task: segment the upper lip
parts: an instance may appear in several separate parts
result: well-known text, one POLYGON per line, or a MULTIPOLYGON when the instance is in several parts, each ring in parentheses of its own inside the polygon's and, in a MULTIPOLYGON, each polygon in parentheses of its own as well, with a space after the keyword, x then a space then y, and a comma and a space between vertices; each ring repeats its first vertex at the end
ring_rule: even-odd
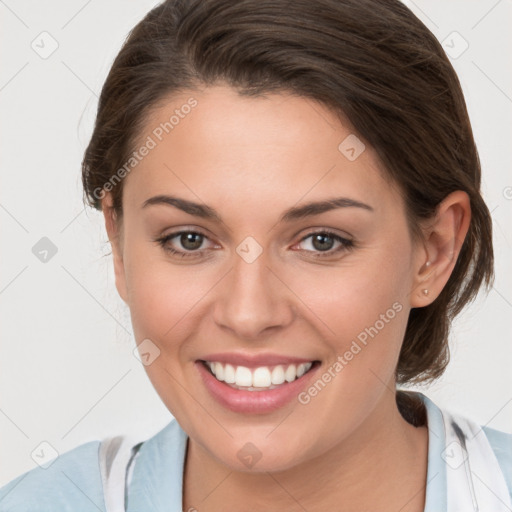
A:
POLYGON ((264 366, 273 366, 281 364, 300 364, 315 361, 315 359, 309 358, 309 359, 271 353, 252 354, 234 353, 215 353, 203 357, 199 360, 213 362, 219 362, 225 364, 230 364, 234 366, 242 366, 250 368, 254 368, 264 366))

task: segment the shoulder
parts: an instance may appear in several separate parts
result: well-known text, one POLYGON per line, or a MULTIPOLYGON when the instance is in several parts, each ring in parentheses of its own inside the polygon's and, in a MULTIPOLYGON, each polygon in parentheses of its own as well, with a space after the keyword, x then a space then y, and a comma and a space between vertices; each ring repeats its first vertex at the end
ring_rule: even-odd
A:
MULTIPOLYGON (((158 467, 167 464, 177 464, 183 457, 176 454, 182 454, 185 448, 187 436, 174 419, 149 439, 142 439, 137 436, 125 435, 85 443, 58 456, 47 468, 37 467, 19 476, 0 488, 0 512, 79 512, 106 512, 105 484, 108 491, 115 491, 108 486, 115 483, 114 474, 125 479, 130 462, 138 458, 139 462, 133 465, 140 474, 134 481, 139 485, 148 481, 148 474, 155 471, 154 480, 161 480, 164 487, 169 487, 167 480, 161 478, 161 474, 172 474, 171 472, 157 471, 158 467), (136 453, 131 452, 133 448, 138 449, 136 453)), ((140 509, 144 510, 146 501, 141 503, 140 509)), ((182 475, 182 468, 176 474, 182 475)))
POLYGON ((494 452, 505 477, 505 480, 508 486, 509 493, 512 499, 512 434, 497 430, 486 426, 481 426, 494 452))
POLYGON ((61 512, 82 511, 105 512, 101 477, 98 458, 98 452, 101 441, 90 441, 58 456, 46 469, 39 467, 33 469, 19 476, 0 489, 0 512, 49 512, 57 509, 61 512))
MULTIPOLYGON (((451 410, 439 407, 429 398, 420 392, 408 392, 409 396, 420 398, 425 407, 429 431, 429 465, 431 461, 436 470, 443 472, 451 485, 460 483, 455 477, 457 473, 463 474, 461 480, 466 481, 468 475, 464 474, 467 468, 460 463, 455 465, 450 464, 445 457, 453 457, 455 442, 465 453, 469 458, 472 474, 486 475, 485 480, 487 487, 499 500, 500 495, 504 504, 512 500, 512 434, 491 428, 463 415, 456 413, 451 410), (446 471, 447 466, 452 469, 461 471, 446 471)), ((462 451, 460 456, 452 461, 462 460, 463 456, 462 451)))

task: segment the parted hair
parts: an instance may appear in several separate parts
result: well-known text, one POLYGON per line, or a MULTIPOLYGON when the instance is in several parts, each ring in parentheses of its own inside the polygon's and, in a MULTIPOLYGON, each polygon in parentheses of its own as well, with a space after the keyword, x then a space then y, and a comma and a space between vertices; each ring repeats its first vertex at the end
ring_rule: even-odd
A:
MULTIPOLYGON (((438 40, 408 8, 398 0, 167 0, 155 7, 131 31, 114 61, 101 92, 94 129, 82 162, 83 199, 91 206, 101 210, 104 186, 130 156, 153 108, 174 94, 220 83, 230 85, 242 95, 263 95, 274 92, 289 92, 321 102, 342 119, 348 119, 362 140, 374 148, 387 178, 397 185, 404 200, 412 237, 421 237, 421 224, 434 216, 441 201, 454 190, 464 190, 470 198, 471 222, 452 274, 439 296, 428 306, 411 310, 396 370, 397 384, 428 382, 438 378, 444 371, 449 360, 448 338, 452 319, 475 297, 482 286, 491 287, 493 275, 492 220, 480 190, 481 168, 463 93, 456 73, 438 40)), ((115 213, 122 219, 122 180, 111 191, 115 213)))

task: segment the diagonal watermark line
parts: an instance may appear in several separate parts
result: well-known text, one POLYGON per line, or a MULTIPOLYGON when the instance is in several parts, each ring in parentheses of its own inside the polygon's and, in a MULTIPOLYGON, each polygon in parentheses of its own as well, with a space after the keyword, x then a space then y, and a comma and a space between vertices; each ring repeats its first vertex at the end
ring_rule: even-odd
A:
POLYGON ((21 17, 13 11, 13 9, 6 4, 4 0, 0 0, 0 3, 4 5, 26 28, 30 28, 29 27, 21 17))
POLYGON ((21 477, 20 478, 18 482, 1 498, 0 497, 0 502, 10 494, 23 480, 27 477, 29 473, 27 472, 21 477))
POLYGON ((101 512, 104 510, 98 506, 75 482, 63 471, 61 471, 64 476, 84 495, 95 507, 95 508, 101 512))
POLYGON ((309 105, 324 121, 333 131, 337 130, 339 127, 335 125, 332 124, 330 120, 327 119, 324 115, 317 107, 314 100, 307 98, 305 98, 305 100, 309 105))
POLYGON ((484 20, 488 15, 491 11, 493 11, 498 4, 501 3, 501 0, 498 0, 480 19, 471 27, 471 31, 472 30, 484 20))
POLYGON ((483 432, 483 427, 484 427, 488 426, 491 421, 497 416, 498 416, 505 407, 511 402, 512 402, 512 397, 483 425, 481 425, 479 430, 478 431, 471 439, 473 439, 479 435, 483 432))
POLYGON ((493 84, 511 103, 512 101, 512 99, 498 86, 496 82, 485 73, 474 61, 472 61, 473 65, 493 84))
POLYGON ((396 512, 399 512, 403 510, 418 494, 428 488, 428 484, 440 473, 438 472, 437 472, 427 481, 426 485, 423 485, 407 502, 396 512))
POLYGON ((104 305, 99 302, 77 279, 62 265, 61 266, 66 273, 85 291, 103 310, 128 334, 131 334, 129 330, 111 313, 106 309, 104 305))
POLYGON ((511 307, 512 307, 512 303, 503 295, 493 286, 492 288, 507 304, 511 307))
MULTIPOLYGON (((188 190, 197 197, 197 198, 203 205, 207 204, 198 196, 198 194, 189 187, 176 173, 172 170, 168 164, 164 162, 163 164, 169 171, 173 173, 173 174, 188 190)), ((232 230, 221 219, 221 222, 227 230, 227 231, 231 232, 232 230)))
POLYGON ((439 27, 434 21, 434 20, 427 15, 413 0, 409 0, 411 4, 413 4, 417 10, 421 12, 438 30, 439 28, 439 27))
POLYGON ((28 61, 9 79, 1 88, 0 86, 0 91, 1 91, 20 73, 21 73, 29 63, 28 61))
POLYGON ((125 372, 107 392, 83 415, 69 430, 65 433, 61 439, 63 439, 82 421, 111 391, 133 370, 129 369, 129 370, 125 372))
MULTIPOLYGON (((381 379, 379 375, 378 375, 370 368, 368 368, 368 370, 391 392, 395 395, 397 390, 392 388, 385 382, 381 379)), ((438 434, 432 430, 431 429, 427 421, 427 427, 429 434, 433 434, 435 437, 439 438, 438 434)))
POLYGON ((29 439, 29 436, 13 421, 1 408, 0 411, 15 427, 28 439, 29 439))
POLYGON ((0 289, 0 294, 1 294, 17 279, 28 267, 28 265, 27 265, 6 285, 4 287, 1 291, 0 289))
POLYGON ((85 206, 67 225, 59 232, 62 233, 78 218, 81 214, 85 212, 85 206))
MULTIPOLYGON (((206 412, 231 438, 233 438, 233 435, 214 417, 190 392, 170 373, 168 369, 161 365, 157 365, 162 369, 182 388, 184 392, 188 394, 190 398, 206 412)), ((155 365, 155 362, 151 363, 155 365)))
POLYGON ((16 218, 13 214, 12 214, 1 204, 0 203, 0 208, 1 208, 18 224, 26 233, 30 233, 29 232, 16 218))
POLYGON ((306 304, 304 302, 283 280, 268 266, 266 264, 266 268, 271 271, 273 275, 277 277, 281 282, 283 284, 293 293, 310 312, 314 314, 317 319, 321 321, 330 332, 334 335, 336 335, 336 334, 317 314, 306 304))
POLYGON ((91 91, 96 98, 98 98, 98 96, 96 92, 80 77, 63 61, 61 61, 62 64, 90 91, 91 91))
POLYGON ((290 492, 277 480, 273 474, 267 471, 265 473, 273 479, 276 484, 280 486, 287 495, 304 511, 307 512, 307 510, 290 492))
POLYGON ((291 410, 274 428, 264 437, 269 437, 286 419, 295 411, 293 410, 291 410))
POLYGON ((382 380, 379 375, 378 375, 370 368, 367 369, 386 387, 392 394, 396 394, 396 389, 394 389, 387 383, 382 380))
POLYGON ((222 276, 204 293, 202 297, 200 297, 178 321, 164 333, 163 337, 167 336, 170 331, 180 322, 185 318, 185 317, 200 301, 204 299, 209 292, 234 268, 232 266, 226 273, 222 276))
MULTIPOLYGON (((321 177, 311 186, 309 190, 308 190, 295 202, 293 206, 296 206, 306 195, 310 193, 312 189, 318 185, 318 183, 324 179, 331 171, 333 169, 336 167, 336 163, 329 168, 325 174, 321 177)), ((268 233, 277 225, 277 221, 267 232, 268 233)))
MULTIPOLYGON (((228 477, 232 475, 233 473, 234 472, 230 471, 205 497, 201 500, 200 504, 204 503, 222 484, 226 481, 228 477)), ((187 509, 191 511, 195 510, 195 508, 194 508, 187 509)))
POLYGON ((60 28, 63 29, 71 22, 71 21, 75 19, 77 15, 83 11, 83 9, 93 0, 88 0, 70 19, 60 28))
POLYGON ((511 512, 512 512, 512 509, 495 493, 493 489, 492 489, 473 471, 470 472, 479 480, 506 508, 508 510, 511 512))

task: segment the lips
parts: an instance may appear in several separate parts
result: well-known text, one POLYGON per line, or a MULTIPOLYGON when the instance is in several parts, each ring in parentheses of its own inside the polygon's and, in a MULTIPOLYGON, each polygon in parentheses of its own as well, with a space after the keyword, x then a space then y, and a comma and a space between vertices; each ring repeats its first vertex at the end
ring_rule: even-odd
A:
MULTIPOLYGON (((195 365, 203 383, 210 395, 217 403, 225 408, 237 413, 243 413, 264 414, 273 412, 297 399, 299 395, 310 383, 319 370, 321 362, 317 360, 269 355, 250 357, 231 354, 211 354, 208 358, 218 358, 214 363, 214 371, 222 368, 221 372, 231 365, 238 370, 239 366, 235 367, 235 363, 243 362, 247 365, 239 376, 235 375, 235 383, 229 383, 225 381, 225 374, 222 381, 216 376, 207 362, 203 360, 197 360, 195 365), (273 370, 281 366, 295 366, 295 370, 289 372, 289 380, 285 378, 281 384, 275 385, 271 382, 269 386, 261 386, 268 383, 268 374, 264 383, 259 375, 264 367, 268 372, 273 366, 273 370), (254 379, 256 373, 256 383, 253 379, 249 384, 249 375, 254 379), (236 382, 252 385, 238 386, 236 382), (261 361, 268 363, 261 367, 261 361), (219 359, 230 362, 221 363, 219 359), (303 367, 301 371, 297 371, 299 367, 303 367), (241 377, 242 381, 238 381, 237 377, 241 377)), ((232 380, 232 376, 228 376, 228 380, 232 380)), ((278 368, 277 373, 281 372, 278 368)))

